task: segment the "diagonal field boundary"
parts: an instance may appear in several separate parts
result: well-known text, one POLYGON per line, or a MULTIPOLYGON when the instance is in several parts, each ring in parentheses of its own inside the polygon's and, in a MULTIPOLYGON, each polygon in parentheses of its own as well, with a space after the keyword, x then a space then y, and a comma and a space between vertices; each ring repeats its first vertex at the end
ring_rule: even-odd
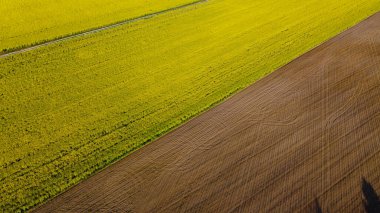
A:
POLYGON ((168 12, 185 8, 199 4, 207 2, 209 0, 199 0, 194 2, 167 9, 160 11, 148 14, 134 18, 124 20, 114 23, 100 27, 95 28, 91 28, 87 30, 82 31, 72 34, 61 36, 55 39, 39 42, 35 44, 29 45, 25 47, 16 48, 7 52, 3 53, 0 52, 0 58, 4 58, 9 56, 14 55, 21 53, 30 51, 45 46, 56 43, 75 38, 91 34, 110 29, 115 28, 122 25, 131 23, 146 19, 149 19, 154 17, 158 15, 164 14, 168 12))
POLYGON ((362 178, 367 178, 375 185, 380 183, 380 174, 377 163, 380 159, 380 147, 378 142, 380 137, 380 89, 380 65, 377 59, 380 48, 380 12, 373 15, 300 56, 215 107, 193 118, 146 146, 114 163, 44 204, 33 209, 35 213, 104 211, 143 212, 218 212, 222 209, 244 212, 310 212, 316 208, 336 212, 359 212, 363 211, 360 186, 362 178))

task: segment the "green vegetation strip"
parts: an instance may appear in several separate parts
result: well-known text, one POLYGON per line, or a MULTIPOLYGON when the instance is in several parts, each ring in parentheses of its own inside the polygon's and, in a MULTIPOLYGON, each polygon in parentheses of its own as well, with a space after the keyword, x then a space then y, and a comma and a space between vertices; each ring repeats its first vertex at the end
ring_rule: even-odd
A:
POLYGON ((269 0, 248 2, 244 0, 211 0, 204 4, 167 13, 154 18, 133 23, 109 30, 60 42, 27 52, 0 59, 0 209, 6 211, 23 211, 41 203, 65 190, 113 162, 123 157, 243 88, 259 79, 324 41, 380 10, 380 2, 376 0, 341 1, 319 0, 302 1, 294 0, 269 0))

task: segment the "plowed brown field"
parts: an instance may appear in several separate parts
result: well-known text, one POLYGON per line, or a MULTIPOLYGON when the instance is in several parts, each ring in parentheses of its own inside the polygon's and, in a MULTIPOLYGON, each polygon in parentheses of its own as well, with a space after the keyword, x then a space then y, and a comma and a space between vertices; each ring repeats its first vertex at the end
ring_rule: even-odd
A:
MULTIPOLYGON (((154 212, 304 212, 312 211, 335 212, 364 212, 363 199, 370 191, 371 186, 380 193, 380 12, 355 27, 339 35, 254 84, 218 106, 199 116, 172 132, 127 157, 35 210, 42 212, 87 212, 91 211, 154 212), (369 182, 363 185, 363 177, 369 182)), ((379 202, 374 199, 367 202, 379 202)))

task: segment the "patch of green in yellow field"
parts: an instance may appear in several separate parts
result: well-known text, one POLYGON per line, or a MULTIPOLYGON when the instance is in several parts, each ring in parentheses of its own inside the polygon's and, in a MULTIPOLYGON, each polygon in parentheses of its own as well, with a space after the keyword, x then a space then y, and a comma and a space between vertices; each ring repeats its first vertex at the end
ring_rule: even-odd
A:
POLYGON ((296 57, 379 10, 380 4, 379 0, 310 0, 306 1, 292 0, 268 0, 258 1, 236 0, 210 0, 205 3, 181 10, 173 11, 148 20, 143 20, 99 33, 58 43, 28 52, 0 59, 0 204, 0 209, 7 211, 28 209, 52 197, 159 136, 278 68, 296 57))
POLYGON ((153 13, 197 1, 195 0, 96 0, 1 0, 0 5, 0 12, 1 16, 0 27, 0 52, 8 49, 12 49, 33 44, 67 35, 125 20, 153 13))

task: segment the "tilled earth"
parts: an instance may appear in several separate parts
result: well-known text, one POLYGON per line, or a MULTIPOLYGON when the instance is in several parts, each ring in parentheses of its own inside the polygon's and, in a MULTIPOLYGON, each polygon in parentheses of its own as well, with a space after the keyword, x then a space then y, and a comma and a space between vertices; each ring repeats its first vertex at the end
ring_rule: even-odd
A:
POLYGON ((379 203, 376 193, 380 191, 380 12, 351 29, 341 34, 302 56, 237 94, 218 106, 197 117, 163 137, 132 154, 38 208, 35 212, 87 212, 96 211, 113 212, 309 212, 364 212, 366 203, 373 211, 379 203))

